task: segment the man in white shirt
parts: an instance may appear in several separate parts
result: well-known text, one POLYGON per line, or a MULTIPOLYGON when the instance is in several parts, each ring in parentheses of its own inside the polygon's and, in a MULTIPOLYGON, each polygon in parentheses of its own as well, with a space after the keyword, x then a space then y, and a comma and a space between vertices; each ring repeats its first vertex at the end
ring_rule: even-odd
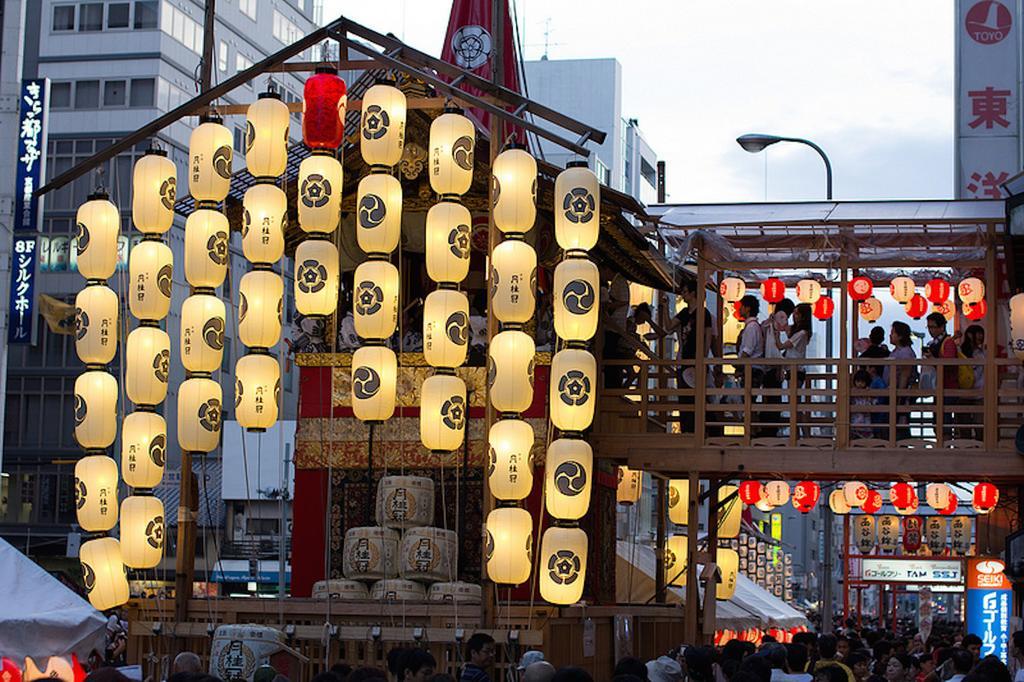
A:
MULTIPOLYGON (((789 328, 789 320, 795 307, 791 299, 785 298, 776 304, 774 310, 761 325, 764 338, 764 358, 769 359, 780 359, 784 357, 784 352, 779 347, 775 330, 784 331, 788 334, 789 328)), ((767 365, 764 370, 763 383, 763 388, 777 390, 782 388, 785 374, 784 367, 777 365, 767 365)), ((782 421, 782 412, 768 411, 763 414, 763 421, 774 422, 782 421)), ((764 395, 763 402, 775 405, 782 403, 782 395, 764 395)), ((763 427, 761 436, 773 437, 778 435, 778 429, 774 427, 763 427)))
POLYGON ((739 312, 745 323, 740 339, 739 358, 763 358, 765 349, 764 331, 757 317, 759 313, 760 304, 757 298, 752 295, 746 295, 741 299, 739 312))

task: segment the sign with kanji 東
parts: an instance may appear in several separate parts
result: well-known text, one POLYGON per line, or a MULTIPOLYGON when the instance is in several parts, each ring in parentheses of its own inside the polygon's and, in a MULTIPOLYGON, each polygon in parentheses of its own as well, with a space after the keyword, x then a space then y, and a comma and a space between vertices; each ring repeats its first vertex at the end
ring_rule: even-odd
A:
POLYGON ((967 632, 978 635, 982 639, 981 657, 992 655, 998 656, 1004 663, 1008 661, 1008 643, 1010 632, 1010 625, 1012 586, 1004 571, 1005 566, 1002 560, 995 558, 977 558, 968 560, 967 585, 966 597, 967 603, 967 632))

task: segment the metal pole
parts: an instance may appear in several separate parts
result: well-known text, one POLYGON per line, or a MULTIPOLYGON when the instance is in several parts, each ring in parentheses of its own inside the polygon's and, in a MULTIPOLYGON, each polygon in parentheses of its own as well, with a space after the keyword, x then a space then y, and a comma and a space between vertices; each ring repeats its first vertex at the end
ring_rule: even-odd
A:
POLYGON ((830 634, 833 630, 832 615, 833 611, 832 604, 833 582, 832 567, 833 563, 832 558, 832 513, 827 504, 821 506, 824 525, 823 573, 821 595, 821 616, 822 620, 821 631, 825 634, 830 634))
POLYGON ((782 137, 781 140, 803 144, 808 146, 815 150, 820 156, 824 162, 826 173, 826 199, 830 201, 833 199, 833 182, 832 167, 829 158, 821 147, 809 140, 801 138, 782 137))

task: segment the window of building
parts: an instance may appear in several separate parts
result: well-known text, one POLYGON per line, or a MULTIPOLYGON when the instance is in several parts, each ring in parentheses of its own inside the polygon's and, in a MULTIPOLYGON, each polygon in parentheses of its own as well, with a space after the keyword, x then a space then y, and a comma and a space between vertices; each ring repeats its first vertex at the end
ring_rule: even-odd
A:
POLYGON ((76 5, 55 5, 53 9, 53 14, 52 31, 73 31, 75 28, 75 23, 76 5))
POLYGON ((228 69, 228 43, 221 39, 218 46, 218 69, 222 72, 226 72, 228 69))
POLYGON ((71 107, 72 99, 72 82, 55 82, 51 83, 50 98, 50 107, 53 109, 66 109, 71 107))
POLYGON ((239 0, 239 7, 243 14, 254 20, 256 19, 257 0, 239 0))
POLYGON ((244 55, 239 52, 236 52, 236 71, 243 71, 253 66, 253 61, 244 55))
POLYGON ((84 3, 79 6, 79 20, 78 31, 99 31, 103 29, 104 7, 104 3, 84 3))
POLYGON ((130 2, 117 2, 107 5, 107 28, 112 29, 125 28, 129 28, 130 24, 130 2))
POLYGON ((246 132, 245 129, 239 126, 235 126, 233 130, 233 148, 236 153, 245 153, 245 136, 246 132))
POLYGON ((83 80, 77 81, 75 89, 75 109, 90 109, 99 107, 99 80, 83 80))
POLYGON ((134 4, 134 29, 153 29, 157 28, 158 18, 158 0, 137 0, 134 4))
POLYGON ((120 107, 126 105, 126 81, 122 80, 108 80, 104 82, 103 107, 120 107))
POLYGON ((202 54, 202 47, 203 33, 201 25, 167 0, 163 0, 161 26, 163 31, 197 54, 202 54))
POLYGON ((275 38, 282 43, 286 45, 293 43, 301 38, 302 34, 298 26, 285 16, 275 9, 273 15, 273 22, 272 31, 275 38))
POLYGON ((143 79, 131 79, 131 88, 130 107, 153 107, 155 100, 155 79, 151 78, 143 79))

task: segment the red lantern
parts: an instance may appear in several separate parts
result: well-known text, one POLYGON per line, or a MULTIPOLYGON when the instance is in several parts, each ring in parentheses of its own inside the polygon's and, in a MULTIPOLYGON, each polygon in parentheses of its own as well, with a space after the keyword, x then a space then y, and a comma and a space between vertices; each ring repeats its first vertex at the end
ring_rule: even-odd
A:
POLYGON ((973 492, 973 508, 979 513, 986 514, 996 507, 999 499, 999 491, 996 485, 986 482, 981 482, 976 485, 973 492))
POLYGON ((738 492, 738 496, 744 504, 753 505, 760 501, 764 495, 764 489, 763 484, 755 480, 747 480, 740 483, 738 492))
POLYGON ((870 490, 866 500, 861 506, 862 511, 867 514, 872 514, 876 513, 881 509, 883 502, 883 498, 879 490, 870 490))
POLYGON ((769 278, 762 283, 760 287, 762 298, 769 303, 777 303, 783 299, 785 295, 785 284, 781 279, 775 278, 769 278))
POLYGON ((947 301, 951 292, 951 286, 946 280, 939 278, 935 278, 926 283, 925 288, 925 296, 930 302, 938 304, 947 301))
POLYGON ((963 310, 964 314, 969 320, 976 321, 981 320, 987 312, 987 302, 983 299, 975 303, 963 303, 963 310))
POLYGON ((820 497, 820 487, 816 482, 810 481, 801 481, 794 486, 792 496, 792 503, 795 509, 802 513, 808 513, 814 509, 820 497))
POLYGON ((929 307, 928 301, 921 294, 914 294, 912 298, 905 304, 905 309, 908 315, 915 320, 923 318, 928 313, 929 307))
POLYGON ((915 505, 917 496, 912 485, 904 482, 898 482, 891 487, 890 494, 890 502, 898 509, 906 509, 915 505))
POLYGON ((19 666, 17 665, 10 659, 5 656, 0 659, 0 680, 4 680, 7 682, 21 682, 22 676, 22 672, 19 666))
POLYGON ((948 505, 944 508, 938 511, 939 514, 947 516, 954 514, 957 510, 958 506, 958 496, 954 493, 949 496, 949 501, 948 505))
POLYGON ((826 320, 831 318, 835 309, 835 304, 832 298, 823 296, 817 300, 813 306, 813 315, 820 320, 826 320))
POLYGON ((873 282, 867 276, 857 276, 850 280, 848 284, 848 291, 851 298, 855 301, 863 301, 870 297, 873 291, 873 282))
POLYGON ((903 547, 905 552, 910 553, 916 553, 921 549, 922 543, 922 519, 918 516, 909 516, 903 520, 903 547))
POLYGON ((316 68, 316 73, 305 81, 302 123, 303 140, 310 149, 322 149, 334 151, 341 145, 344 135, 344 126, 346 99, 346 86, 333 67, 321 66, 316 68))
POLYGON ((735 319, 740 322, 744 322, 744 319, 740 311, 741 305, 741 301, 737 300, 732 303, 734 314, 735 319))

